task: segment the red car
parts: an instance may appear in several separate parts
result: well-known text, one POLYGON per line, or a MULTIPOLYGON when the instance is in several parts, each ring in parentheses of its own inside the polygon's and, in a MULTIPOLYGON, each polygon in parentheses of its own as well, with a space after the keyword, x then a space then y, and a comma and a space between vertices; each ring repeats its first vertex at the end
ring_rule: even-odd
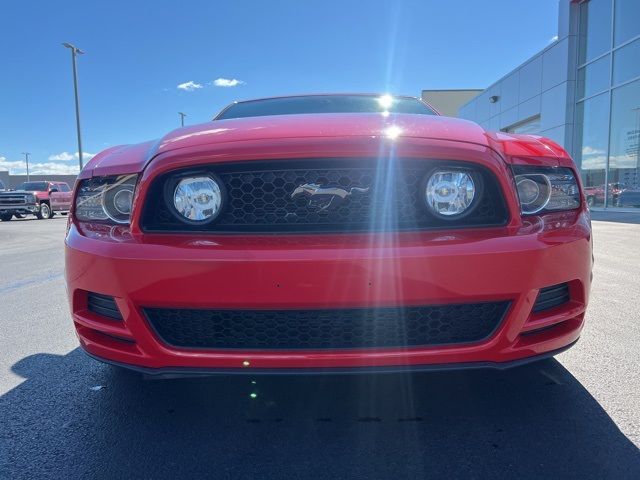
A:
POLYGON ((472 122, 439 116, 430 106, 412 97, 344 94, 283 97, 233 103, 209 123, 177 129, 156 141, 110 148, 95 156, 79 175, 66 237, 66 279, 73 320, 82 348, 95 359, 153 374, 341 372, 419 370, 486 366, 504 368, 551 356, 573 345, 579 339, 590 291, 592 258, 590 218, 575 165, 563 148, 542 137, 487 132, 472 122))

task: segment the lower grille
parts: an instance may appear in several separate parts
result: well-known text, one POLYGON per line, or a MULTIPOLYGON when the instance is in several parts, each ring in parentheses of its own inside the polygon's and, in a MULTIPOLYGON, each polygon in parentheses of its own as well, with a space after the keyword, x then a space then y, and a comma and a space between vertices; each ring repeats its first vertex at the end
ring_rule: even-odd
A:
POLYGON ((122 320, 122 316, 115 302, 114 297, 90 292, 87 293, 87 309, 95 314, 115 320, 122 320))
POLYGON ((305 349, 314 350, 331 349, 396 348, 478 342, 487 338, 495 331, 506 313, 510 302, 500 302, 427 306, 414 306, 399 308, 310 310, 211 310, 146 308, 145 313, 149 322, 162 341, 174 347, 217 349, 272 349, 276 350, 305 349))
POLYGON ((566 303, 570 300, 569 283, 565 283, 543 288, 539 291, 538 296, 532 310, 536 313, 548 310, 562 305, 566 303))

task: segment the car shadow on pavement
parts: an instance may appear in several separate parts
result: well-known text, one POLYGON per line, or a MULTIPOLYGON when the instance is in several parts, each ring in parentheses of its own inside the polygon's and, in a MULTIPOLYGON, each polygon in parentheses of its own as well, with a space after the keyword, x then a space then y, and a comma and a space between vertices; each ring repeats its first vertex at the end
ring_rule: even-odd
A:
POLYGON ((562 478, 640 478, 640 451, 619 429, 589 392, 557 361, 549 360, 504 372, 488 370, 438 373, 347 376, 238 376, 152 380, 93 361, 77 349, 64 356, 39 354, 22 359, 11 370, 26 380, 0 398, 0 478, 306 478, 562 478))

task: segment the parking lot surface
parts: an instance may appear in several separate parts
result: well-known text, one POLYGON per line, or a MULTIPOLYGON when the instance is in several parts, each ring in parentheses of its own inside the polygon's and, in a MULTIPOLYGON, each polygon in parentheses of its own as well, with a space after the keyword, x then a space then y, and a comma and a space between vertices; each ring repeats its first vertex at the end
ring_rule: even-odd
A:
POLYGON ((276 377, 220 377, 153 381, 91 360, 79 350, 68 312, 63 279, 63 240, 66 218, 57 216, 50 220, 23 220, 0 223, 0 478, 316 478, 617 478, 640 479, 640 226, 637 215, 595 214, 594 231, 596 261, 592 297, 585 329, 578 345, 554 359, 503 372, 492 371, 348 376, 276 377))

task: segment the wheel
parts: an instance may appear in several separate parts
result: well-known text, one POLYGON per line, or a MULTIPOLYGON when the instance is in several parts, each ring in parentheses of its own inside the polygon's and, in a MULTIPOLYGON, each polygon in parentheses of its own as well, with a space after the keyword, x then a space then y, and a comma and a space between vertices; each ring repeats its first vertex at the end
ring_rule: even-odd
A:
POLYGON ((589 207, 590 207, 594 206, 595 202, 595 198, 593 196, 589 196, 588 198, 587 196, 587 203, 589 207))
POLYGON ((12 214, 3 214, 1 215, 0 216, 0 220, 3 221, 10 221, 12 218, 12 214))
POLYGON ((39 219, 49 219, 53 216, 52 213, 50 206, 46 203, 44 203, 44 202, 40 204, 40 208, 38 212, 36 213, 36 217, 39 219))

